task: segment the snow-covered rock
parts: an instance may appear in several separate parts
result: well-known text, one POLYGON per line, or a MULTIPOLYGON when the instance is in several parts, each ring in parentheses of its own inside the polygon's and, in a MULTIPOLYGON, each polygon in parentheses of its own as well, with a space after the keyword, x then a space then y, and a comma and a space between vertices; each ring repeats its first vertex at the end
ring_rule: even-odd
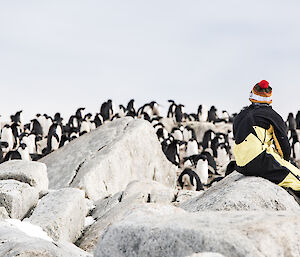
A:
POLYGON ((144 202, 161 203, 169 203, 173 201, 174 199, 175 194, 175 190, 165 186, 155 181, 151 180, 147 180, 137 181, 137 180, 129 183, 124 191, 122 195, 122 200, 124 200, 137 194, 139 195, 138 197, 142 198, 146 201, 144 202))
POLYGON ((6 210, 10 218, 18 219, 22 219, 29 211, 32 208, 37 204, 39 196, 38 192, 35 188, 30 186, 26 183, 23 183, 15 180, 9 179, 11 180, 0 180, 0 206, 5 207, 6 210))
POLYGON ((300 256, 300 246, 299 242, 300 232, 300 224, 299 213, 284 211, 254 211, 250 212, 238 211, 222 211, 218 212, 214 211, 193 213, 189 213, 179 208, 168 205, 152 204, 151 203, 133 209, 127 212, 124 218, 114 223, 104 231, 98 242, 97 247, 94 253, 94 257, 102 257, 109 256, 120 257, 128 256, 132 257, 139 256, 162 256, 166 257, 170 256, 177 257, 189 256, 195 253, 212 252, 223 254, 224 256, 237 257, 282 257, 287 256, 296 257, 300 256))
POLYGON ((128 117, 126 118, 118 119, 108 123, 91 132, 84 135, 40 160, 48 166, 49 188, 54 189, 69 187, 76 187, 82 189, 86 192, 87 197, 95 201, 102 198, 124 190, 128 183, 133 180, 150 179, 154 180, 175 189, 176 181, 176 167, 168 161, 162 151, 161 146, 157 138, 155 131, 149 122, 142 120, 136 120, 128 117))
POLYGON ((0 251, 0 256, 11 257, 34 257, 32 256, 44 257, 91 257, 91 255, 72 244, 65 242, 56 242, 54 243, 37 237, 33 232, 33 231, 28 229, 25 233, 19 229, 15 224, 11 224, 7 222, 0 221, 0 240, 1 244, 0 251), (29 236, 30 232, 33 236, 29 236))
POLYGON ((183 125, 185 126, 187 125, 194 129, 196 136, 196 138, 198 142, 202 142, 203 141, 203 137, 206 131, 211 130, 216 131, 216 127, 213 123, 209 122, 198 122, 194 121, 196 122, 184 122, 183 125))
POLYGON ((39 162, 19 160, 13 160, 2 163, 0 166, 0 180, 14 179, 21 182, 26 183, 33 187, 37 189, 39 193, 44 192, 48 190, 48 183, 47 168, 45 164, 39 162))
POLYGON ((279 186, 265 179, 259 177, 245 176, 235 171, 231 174, 219 182, 215 184, 202 194, 192 198, 182 203, 180 207, 187 211, 192 212, 211 210, 219 211, 224 210, 228 211, 231 210, 273 210, 277 211, 279 210, 300 211, 300 207, 293 197, 285 190, 279 186))
POLYGON ((87 212, 86 207, 86 203, 84 197, 84 192, 78 189, 72 188, 66 188, 51 192, 42 198, 34 210, 32 214, 27 220, 31 223, 40 226, 50 237, 56 241, 62 241, 75 242, 80 236, 85 224, 85 217, 87 212))

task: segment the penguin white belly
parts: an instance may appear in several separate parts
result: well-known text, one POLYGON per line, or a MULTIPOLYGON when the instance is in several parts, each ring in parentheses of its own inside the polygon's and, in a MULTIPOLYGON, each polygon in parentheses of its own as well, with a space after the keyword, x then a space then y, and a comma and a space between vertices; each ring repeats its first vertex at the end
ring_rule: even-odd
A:
POLYGON ((89 122, 84 121, 81 123, 80 132, 88 132, 86 133, 90 132, 90 127, 88 123, 89 122))
POLYGON ((30 140, 32 139, 28 137, 23 137, 22 139, 22 143, 24 143, 28 146, 27 147, 29 154, 34 154, 35 152, 35 145, 34 141, 30 140))
POLYGON ((50 150, 57 150, 59 147, 59 143, 55 137, 52 137, 51 139, 51 143, 52 149, 50 150))
POLYGON ((295 154, 295 159, 296 161, 300 161, 300 142, 296 142, 294 146, 295 154))
POLYGON ((198 145, 196 141, 189 141, 187 144, 186 157, 189 157, 193 155, 197 155, 198 153, 198 145))
POLYGON ((200 179, 202 184, 207 184, 208 180, 208 164, 207 160, 203 160, 201 159, 197 162, 196 171, 196 172, 200 179))
POLYGON ((222 167, 227 164, 230 160, 225 148, 218 148, 217 151, 217 155, 216 164, 221 167, 222 167))
POLYGON ((172 134, 174 138, 175 139, 181 141, 183 141, 183 136, 181 131, 177 130, 175 130, 172 134))
POLYGON ((12 132, 11 128, 3 128, 1 134, 1 141, 3 141, 8 143, 8 147, 7 148, 3 148, 3 151, 6 152, 7 152, 13 149, 14 141, 13 133, 12 132))
POLYGON ((19 148, 18 151, 20 153, 21 157, 22 160, 31 161, 31 159, 27 146, 25 149, 19 148))

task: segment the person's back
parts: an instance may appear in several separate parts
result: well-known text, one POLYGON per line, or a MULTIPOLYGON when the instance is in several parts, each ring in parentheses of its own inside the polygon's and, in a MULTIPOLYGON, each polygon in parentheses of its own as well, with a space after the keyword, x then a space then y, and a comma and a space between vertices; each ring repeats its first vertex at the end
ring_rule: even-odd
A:
POLYGON ((262 81, 254 86, 249 98, 252 103, 249 107, 244 108, 234 119, 233 130, 234 134, 235 144, 233 149, 237 165, 237 171, 245 175, 260 176, 284 187, 291 188, 300 193, 300 179, 299 181, 300 170, 288 162, 291 151, 287 135, 287 128, 284 121, 279 114, 274 111, 270 105, 272 101, 271 97, 272 89, 267 81, 262 81))

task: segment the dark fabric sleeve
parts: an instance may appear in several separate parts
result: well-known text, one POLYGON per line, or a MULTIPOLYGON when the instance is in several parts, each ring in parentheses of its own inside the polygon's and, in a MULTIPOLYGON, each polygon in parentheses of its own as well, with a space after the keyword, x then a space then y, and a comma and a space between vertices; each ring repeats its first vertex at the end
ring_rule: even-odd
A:
POLYGON ((270 114, 269 119, 271 123, 273 126, 275 135, 281 148, 283 154, 283 158, 288 161, 290 160, 291 149, 287 135, 287 127, 281 116, 276 112, 272 109, 271 108, 272 112, 271 111, 270 114))

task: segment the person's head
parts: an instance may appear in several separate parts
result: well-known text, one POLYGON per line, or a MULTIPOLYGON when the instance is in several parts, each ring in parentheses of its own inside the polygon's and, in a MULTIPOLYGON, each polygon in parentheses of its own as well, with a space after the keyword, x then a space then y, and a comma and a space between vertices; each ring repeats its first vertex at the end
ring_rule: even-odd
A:
POLYGON ((256 84, 253 88, 250 93, 249 99, 252 103, 256 103, 271 104, 272 102, 272 88, 269 86, 269 82, 265 80, 262 80, 262 81, 256 84))

